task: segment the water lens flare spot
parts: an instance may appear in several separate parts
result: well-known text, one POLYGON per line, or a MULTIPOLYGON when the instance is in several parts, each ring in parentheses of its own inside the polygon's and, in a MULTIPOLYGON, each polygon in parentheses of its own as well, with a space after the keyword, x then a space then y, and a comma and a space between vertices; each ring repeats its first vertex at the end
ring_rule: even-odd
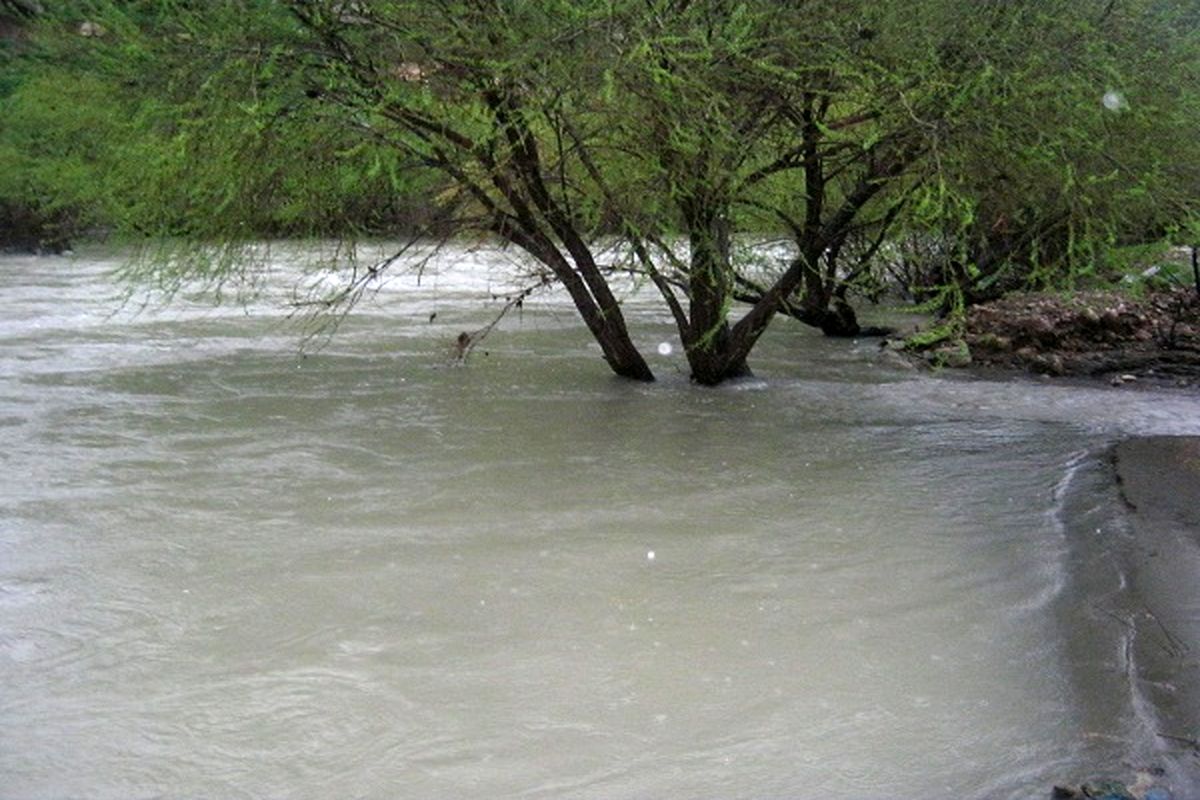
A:
POLYGON ((658 353, 663 356, 669 356, 673 351, 673 346, 668 342, 663 342, 658 345, 657 350, 658 353))
POLYGON ((646 559, 649 561, 654 561, 656 558, 656 553, 653 549, 646 552, 646 559))

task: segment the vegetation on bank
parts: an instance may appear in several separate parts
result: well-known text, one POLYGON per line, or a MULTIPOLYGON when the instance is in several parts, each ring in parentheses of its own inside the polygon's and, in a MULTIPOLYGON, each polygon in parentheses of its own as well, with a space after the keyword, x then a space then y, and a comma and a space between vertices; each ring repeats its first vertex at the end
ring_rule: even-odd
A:
MULTIPOLYGON (((632 273, 656 286, 679 331, 694 379, 711 385, 747 372, 755 343, 774 317, 784 313, 836 336, 858 334, 857 303, 893 288, 962 322, 967 308, 1015 290, 1113 286, 1159 259, 1169 246, 1200 240, 1200 10, 1186 0, 988 0, 965 9, 957 0, 767 2, 763 0, 404 1, 284 0, 0 2, 0 214, 9 245, 54 249, 73 237, 100 230, 135 241, 184 243, 185 250, 158 249, 150 279, 225 278, 255 263, 236 256, 246 243, 269 236, 489 235, 527 252, 539 268, 530 285, 562 284, 617 375, 650 380, 651 371, 629 336, 609 282, 615 271, 632 273), (618 237, 627 245, 622 263, 605 263, 594 243, 618 237), (789 246, 749 251, 738 243, 768 233, 789 246), (225 258, 194 258, 196 243, 224 246, 225 258)), ((392 264, 357 273, 374 281, 392 264)))

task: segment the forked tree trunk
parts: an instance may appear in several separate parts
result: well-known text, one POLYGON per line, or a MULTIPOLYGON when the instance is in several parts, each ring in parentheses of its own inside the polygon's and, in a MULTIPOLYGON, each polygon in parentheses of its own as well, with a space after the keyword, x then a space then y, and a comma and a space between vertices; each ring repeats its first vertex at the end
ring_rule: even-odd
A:
POLYGON ((605 360, 617 376, 642 381, 654 381, 653 373, 632 341, 619 304, 595 260, 591 249, 567 212, 550 192, 542 177, 543 167, 536 137, 530 129, 512 93, 497 90, 485 91, 484 96, 510 146, 512 160, 508 165, 523 190, 508 180, 503 167, 489 156, 486 162, 492 171, 493 182, 511 205, 516 226, 505 225, 500 215, 496 230, 548 266, 568 291, 576 308, 602 350, 605 360))
POLYGON ((752 376, 745 353, 739 352, 730 334, 730 327, 724 323, 715 338, 701 347, 688 349, 688 359, 692 380, 701 385, 714 386, 731 379, 752 376))
POLYGON ((601 347, 606 361, 614 373, 620 377, 645 382, 654 382, 655 376, 630 338, 623 322, 617 326, 606 325, 601 333, 592 332, 601 347))
POLYGON ((558 249, 548 238, 522 235, 518 232, 500 228, 507 238, 548 266, 567 290, 578 312, 601 349, 606 362, 614 373, 620 377, 647 382, 655 381, 653 373, 633 342, 620 309, 610 292, 604 292, 600 305, 586 283, 558 249))
POLYGON ((689 293, 690 301, 687 327, 680 331, 693 380, 701 385, 716 385, 728 379, 750 375, 745 353, 736 350, 727 317, 733 293, 732 271, 729 264, 730 251, 727 224, 722 213, 722 206, 708 198, 689 198, 680 205, 689 234, 690 256, 689 293))

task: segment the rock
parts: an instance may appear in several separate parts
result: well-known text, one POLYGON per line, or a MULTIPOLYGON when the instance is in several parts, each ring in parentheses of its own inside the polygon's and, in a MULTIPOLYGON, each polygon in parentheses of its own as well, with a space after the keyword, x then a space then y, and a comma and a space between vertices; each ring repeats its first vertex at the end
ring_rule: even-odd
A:
POLYGON ((1171 800, 1170 793, 1163 787, 1156 785, 1158 780, 1164 776, 1165 771, 1162 767, 1140 767, 1135 773, 1135 782, 1128 787, 1130 793, 1141 800, 1171 800))
POLYGON ((912 370, 916 369, 916 365, 907 357, 903 353, 893 349, 883 349, 881 352, 880 362, 890 367, 898 368, 908 370, 912 370))
POLYGON ((392 68, 392 75, 400 81, 411 83, 419 83, 424 81, 427 75, 426 70, 418 62, 403 62, 392 68))
POLYGON ((1118 334, 1123 332, 1125 327, 1120 314, 1117 310, 1111 308, 1105 310, 1100 317, 1100 322, 1105 329, 1118 334))
POLYGON ((969 343, 972 348, 991 353, 1006 353, 1012 351, 1012 340, 1008 337, 990 333, 985 333, 971 338, 969 343))
POLYGON ((1065 374, 1065 365, 1063 359, 1057 354, 1052 353, 1050 354, 1038 354, 1033 357, 1030 363, 1031 368, 1040 374, 1052 376, 1061 376, 1065 374))
POLYGON ((1095 783, 1085 783, 1082 787, 1083 797, 1098 800, 1136 800, 1124 784, 1118 781, 1102 781, 1095 783))
POLYGON ((1056 343, 1058 339, 1058 333, 1053 323, 1042 317, 1036 317, 1028 322, 1025 332, 1028 338, 1045 345, 1052 345, 1056 343))
POLYGON ((958 369, 970 366, 972 362, 971 352, 966 342, 960 341, 952 344, 947 344, 927 352, 925 356, 926 361, 936 367, 945 367, 958 369))
POLYGON ((1139 782, 1130 788, 1118 781, 1105 780, 1085 783, 1080 786, 1055 785, 1050 793, 1053 800, 1172 800, 1170 793, 1165 789, 1144 781, 1139 775, 1139 782))

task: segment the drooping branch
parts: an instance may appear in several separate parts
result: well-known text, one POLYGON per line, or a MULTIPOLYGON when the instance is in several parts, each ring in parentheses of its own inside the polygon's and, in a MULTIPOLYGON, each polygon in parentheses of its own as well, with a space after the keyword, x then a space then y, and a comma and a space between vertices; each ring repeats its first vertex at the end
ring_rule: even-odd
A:
POLYGON ((456 363, 465 363, 471 353, 499 324, 511 311, 523 308, 525 300, 537 292, 551 286, 553 282, 549 274, 543 274, 539 281, 505 297, 505 303, 497 313, 482 327, 473 331, 462 331, 455 340, 454 351, 456 363))
POLYGON ((628 239, 636 257, 666 302, 679 330, 685 330, 688 324, 687 316, 672 287, 657 268, 646 247, 644 237, 624 213, 609 186, 577 131, 569 120, 563 120, 564 128, 574 141, 581 163, 613 213, 617 214, 623 233, 628 239))
MULTIPOLYGON (((831 244, 843 238, 853 222, 869 202, 883 190, 890 180, 897 177, 921 155, 923 149, 917 143, 899 147, 895 152, 887 154, 878 153, 872 160, 871 166, 863 175, 835 212, 814 231, 806 227, 806 234, 812 237, 808 242, 810 257, 821 254, 831 244)), ((732 336, 735 346, 748 353, 766 328, 772 318, 802 282, 807 271, 817 268, 802 252, 763 294, 747 313, 733 327, 732 336)))

